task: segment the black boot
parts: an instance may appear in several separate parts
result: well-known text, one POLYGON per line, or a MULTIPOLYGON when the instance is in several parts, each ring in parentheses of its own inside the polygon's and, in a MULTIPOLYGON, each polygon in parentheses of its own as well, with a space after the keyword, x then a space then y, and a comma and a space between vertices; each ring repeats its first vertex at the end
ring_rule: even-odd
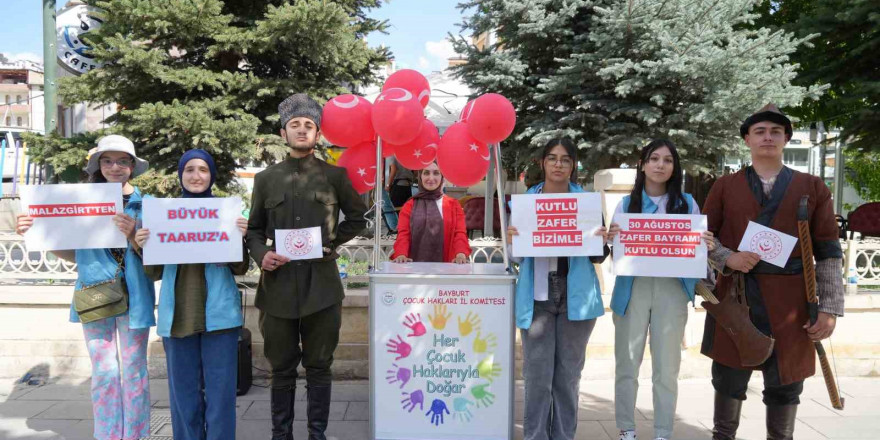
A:
POLYGON ((792 440, 795 425, 797 409, 797 405, 786 405, 770 406, 768 405, 766 409, 767 440, 792 440))
POLYGON ((272 387, 270 396, 271 400, 272 436, 272 440, 293 440, 292 425, 294 414, 295 385, 283 387, 272 387))
POLYGON ((714 403, 714 413, 713 420, 714 424, 712 440, 735 440, 738 427, 740 420, 742 401, 716 392, 714 403))
POLYGON ((326 385, 307 385, 307 414, 308 422, 309 440, 327 440, 324 433, 328 425, 331 397, 331 384, 326 385))

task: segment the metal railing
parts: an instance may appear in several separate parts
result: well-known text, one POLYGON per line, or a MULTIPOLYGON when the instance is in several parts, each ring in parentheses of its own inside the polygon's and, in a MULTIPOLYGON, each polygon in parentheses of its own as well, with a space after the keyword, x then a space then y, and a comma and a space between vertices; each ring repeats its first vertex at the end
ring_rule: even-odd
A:
MULTIPOLYGON (((62 284, 73 284, 76 279, 76 265, 60 259, 45 251, 27 251, 22 237, 15 233, 0 233, 0 283, 10 284, 22 281, 41 281, 62 284)), ((503 252, 500 239, 489 237, 470 240, 472 253, 470 258, 472 262, 484 262, 503 263, 503 252)), ((343 262, 372 262, 374 241, 370 238, 357 237, 336 249, 343 262)), ((396 236, 383 236, 380 241, 380 261, 387 261, 393 252, 393 246, 396 236)), ((259 268, 252 260, 250 270, 239 280, 254 282, 259 278, 260 272, 259 268)), ((363 263, 361 273, 354 271, 348 275, 348 282, 367 282, 366 267, 363 263)))
MULTIPOLYGON (((76 265, 60 259, 47 252, 27 251, 22 237, 15 233, 0 233, 0 283, 10 284, 22 281, 39 281, 66 284, 72 284, 76 278, 76 265)), ((847 269, 853 264, 858 286, 880 286, 880 240, 869 238, 854 240, 842 240, 841 244, 846 256, 844 263, 843 278, 847 279, 851 275, 847 269)), ((349 267, 348 282, 367 282, 366 268, 373 259, 373 239, 363 237, 357 237, 336 249, 344 263, 359 263, 359 269, 353 271, 349 267)), ((469 240, 472 252, 470 258, 472 262, 484 262, 503 263, 503 252, 500 239, 492 237, 469 240)), ((395 236, 383 236, 380 241, 380 252, 379 261, 387 261, 392 253, 395 236)), ((241 278, 245 281, 255 282, 259 277, 259 267, 252 262, 249 272, 241 278)))

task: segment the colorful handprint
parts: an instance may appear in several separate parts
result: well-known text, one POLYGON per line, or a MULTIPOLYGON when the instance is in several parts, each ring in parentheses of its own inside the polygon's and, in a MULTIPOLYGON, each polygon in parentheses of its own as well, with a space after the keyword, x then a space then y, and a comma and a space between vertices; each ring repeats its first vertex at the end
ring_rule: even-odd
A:
POLYGON ((423 410, 424 396, 422 390, 417 390, 410 393, 403 392, 402 395, 406 397, 401 400, 402 405, 403 409, 411 413, 417 404, 421 410, 419 411, 423 410))
POLYGON ((459 332, 462 337, 466 336, 470 334, 473 330, 478 329, 481 322, 480 316, 469 311, 466 316, 463 322, 460 317, 457 318, 458 322, 459 332))
POLYGON ((479 362, 477 366, 477 370, 481 378, 487 379, 490 383, 494 381, 500 374, 501 370, 501 366, 494 363, 494 357, 495 356, 491 355, 479 362))
POLYGON ((424 335, 426 333, 426 329, 425 325, 421 322, 421 318, 420 314, 415 314, 411 313, 406 317, 406 321, 402 324, 413 332, 406 336, 410 337, 416 337, 424 335))
POLYGON ((408 343, 404 342, 401 336, 397 334, 397 340, 393 339, 392 337, 386 345, 387 349, 388 348, 387 352, 399 354, 395 359, 397 361, 408 356, 412 352, 412 347, 408 343))
POLYGON ((387 370, 387 374, 386 378, 389 384, 400 382, 400 388, 402 389, 404 386, 410 379, 412 375, 412 371, 408 368, 398 367, 396 363, 392 365, 397 369, 395 370, 393 369, 387 370))
POLYGON ((487 338, 483 339, 480 338, 481 333, 478 331, 473 342, 473 348, 474 352, 479 353, 485 353, 489 350, 493 350, 496 348, 497 344, 495 335, 490 333, 487 338))
POLYGON ((458 419, 463 422, 468 422, 472 419, 473 415, 468 406, 470 405, 474 405, 474 402, 462 397, 458 397, 453 400, 453 407, 455 412, 452 417, 458 419))
POLYGON ((431 415, 431 423, 437 426, 444 423, 444 417, 443 413, 450 414, 450 413, 444 401, 440 399, 435 399, 432 403, 431 407, 425 415, 431 415))
POLYGON ((494 403, 494 394, 486 390, 489 384, 482 384, 471 388, 471 392, 472 396, 476 399, 476 406, 479 408, 482 404, 482 406, 487 407, 494 403))
POLYGON ((451 317, 452 313, 447 311, 447 306, 444 304, 434 304, 434 315, 429 314, 428 317, 434 329, 439 330, 445 329, 448 319, 451 317))

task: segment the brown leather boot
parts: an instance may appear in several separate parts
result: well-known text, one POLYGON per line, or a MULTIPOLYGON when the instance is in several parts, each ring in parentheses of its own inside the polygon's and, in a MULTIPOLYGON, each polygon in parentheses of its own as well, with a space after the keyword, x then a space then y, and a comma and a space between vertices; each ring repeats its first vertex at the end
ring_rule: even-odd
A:
POLYGON ((715 393, 713 423, 714 423, 712 440, 735 440, 736 434, 740 420, 742 401, 717 392, 715 393))
POLYGON ((778 405, 772 406, 768 405, 766 409, 767 440, 792 440, 796 421, 797 405, 778 405))

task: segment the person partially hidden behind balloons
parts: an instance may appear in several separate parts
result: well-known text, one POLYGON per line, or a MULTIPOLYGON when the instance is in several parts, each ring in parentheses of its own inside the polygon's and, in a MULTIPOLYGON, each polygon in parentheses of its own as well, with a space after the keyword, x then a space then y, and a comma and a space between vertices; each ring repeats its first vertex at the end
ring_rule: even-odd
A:
POLYGON ((395 263, 418 262, 448 262, 463 264, 469 262, 470 246, 467 238, 464 212, 458 201, 442 192, 444 178, 435 161, 424 169, 418 172, 419 192, 404 204, 399 216, 398 233, 391 259, 395 263))

